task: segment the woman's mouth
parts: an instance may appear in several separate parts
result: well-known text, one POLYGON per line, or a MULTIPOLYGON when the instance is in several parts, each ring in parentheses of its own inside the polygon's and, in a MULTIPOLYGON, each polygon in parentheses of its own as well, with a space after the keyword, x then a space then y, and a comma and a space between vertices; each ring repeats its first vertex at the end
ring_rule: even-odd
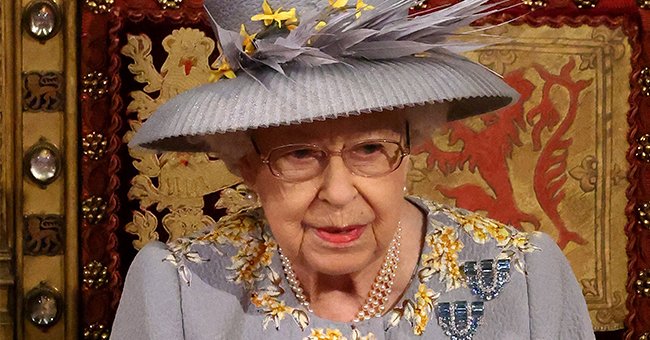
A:
POLYGON ((339 244, 343 244, 350 243, 360 238, 365 228, 365 225, 352 225, 354 226, 340 227, 321 227, 315 228, 316 235, 325 241, 330 243, 339 244))

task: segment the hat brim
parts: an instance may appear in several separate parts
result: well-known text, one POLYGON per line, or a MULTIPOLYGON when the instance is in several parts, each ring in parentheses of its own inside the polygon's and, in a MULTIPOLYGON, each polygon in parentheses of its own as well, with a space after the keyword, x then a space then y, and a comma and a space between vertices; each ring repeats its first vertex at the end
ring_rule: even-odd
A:
POLYGON ((334 64, 315 67, 308 67, 297 65, 286 67, 286 76, 268 68, 257 73, 254 78, 241 71, 236 78, 204 85, 179 94, 160 107, 142 126, 129 143, 129 147, 141 147, 161 151, 210 151, 190 137, 218 134, 226 134, 260 128, 304 123, 410 106, 449 102, 448 120, 455 120, 495 110, 516 102, 519 96, 500 76, 485 67, 454 54, 438 53, 422 58, 412 57, 389 60, 351 60, 345 64, 334 64))

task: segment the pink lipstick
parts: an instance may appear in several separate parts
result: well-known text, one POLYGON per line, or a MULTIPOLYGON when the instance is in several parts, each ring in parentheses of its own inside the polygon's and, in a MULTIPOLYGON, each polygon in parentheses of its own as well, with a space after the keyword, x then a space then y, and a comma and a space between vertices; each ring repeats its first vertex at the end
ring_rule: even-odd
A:
POLYGON ((341 244, 350 243, 360 238, 365 228, 365 225, 352 225, 354 226, 340 227, 323 227, 315 228, 315 234, 325 241, 336 244, 341 244))

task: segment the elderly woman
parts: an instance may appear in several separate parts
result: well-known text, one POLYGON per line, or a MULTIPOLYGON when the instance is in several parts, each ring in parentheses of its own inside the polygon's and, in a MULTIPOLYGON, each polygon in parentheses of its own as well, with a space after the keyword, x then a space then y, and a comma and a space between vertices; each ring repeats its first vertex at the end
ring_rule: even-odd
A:
POLYGON ((518 98, 515 92, 492 72, 453 53, 472 44, 448 40, 455 30, 490 12, 484 0, 470 0, 416 17, 407 16, 410 0, 385 1, 305 0, 298 1, 216 0, 205 4, 220 40, 222 52, 215 78, 231 78, 185 92, 164 105, 143 125, 130 146, 173 151, 207 151, 216 153, 248 186, 226 191, 221 202, 229 212, 210 230, 166 244, 152 242, 140 251, 130 269, 112 333, 112 339, 402 339, 420 337, 428 339, 588 339, 594 338, 584 300, 570 267, 555 243, 547 235, 525 233, 471 212, 406 195, 409 150, 443 122, 497 109, 518 98))

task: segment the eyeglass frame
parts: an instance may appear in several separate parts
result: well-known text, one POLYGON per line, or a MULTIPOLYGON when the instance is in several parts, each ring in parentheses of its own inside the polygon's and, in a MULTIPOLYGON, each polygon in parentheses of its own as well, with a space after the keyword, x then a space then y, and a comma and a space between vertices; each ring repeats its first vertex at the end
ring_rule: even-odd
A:
POLYGON ((271 164, 270 157, 274 151, 283 148, 293 146, 300 146, 313 147, 322 150, 325 154, 325 160, 329 161, 333 155, 341 157, 346 168, 354 175, 367 178, 372 178, 384 176, 397 170, 401 165, 405 157, 410 155, 410 131, 408 121, 405 122, 405 137, 406 145, 402 145, 402 140, 401 136, 399 141, 384 139, 371 139, 359 141, 359 142, 352 145, 357 145, 372 142, 393 143, 397 145, 399 149, 399 159, 390 171, 384 173, 373 175, 369 175, 356 173, 353 169, 349 167, 342 156, 343 151, 347 148, 345 144, 339 151, 333 151, 316 144, 304 143, 287 144, 276 147, 270 150, 266 154, 266 156, 262 154, 253 136, 251 134, 251 141, 255 151, 260 157, 261 162, 266 165, 274 176, 284 181, 292 183, 300 183, 317 177, 322 174, 326 167, 322 167, 319 173, 309 178, 294 181, 285 179, 281 172, 274 170, 271 164))

